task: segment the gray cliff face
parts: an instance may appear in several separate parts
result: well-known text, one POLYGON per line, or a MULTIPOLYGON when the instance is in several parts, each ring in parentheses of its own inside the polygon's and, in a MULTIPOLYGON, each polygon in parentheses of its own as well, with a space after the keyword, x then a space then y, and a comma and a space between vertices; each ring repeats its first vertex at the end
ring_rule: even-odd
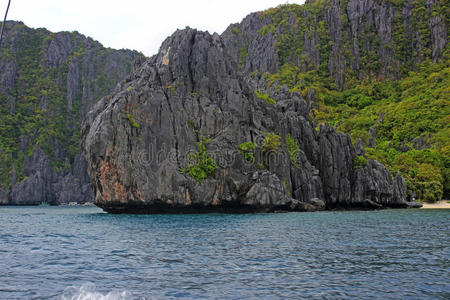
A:
POLYGON ((404 182, 397 178, 393 180, 385 167, 372 160, 364 167, 354 168, 355 150, 348 136, 337 132, 325 125, 317 132, 309 117, 314 95, 309 95, 307 102, 297 93, 291 93, 285 86, 276 91, 266 90, 277 104, 268 104, 255 95, 255 89, 260 86, 257 80, 250 79, 241 72, 233 49, 228 48, 227 34, 222 37, 186 28, 176 32, 164 42, 158 54, 141 64, 140 68, 118 86, 112 95, 102 98, 88 115, 82 131, 84 152, 95 193, 95 203, 107 211, 115 213, 201 212, 306 211, 345 207, 375 208, 382 207, 406 207, 404 182), (200 183, 185 172, 191 153, 197 152, 196 143, 202 142, 209 137, 209 143, 204 143, 209 154, 213 157, 219 168, 200 183), (270 132, 281 136, 281 144, 276 150, 269 152, 262 151, 263 140, 270 132), (255 162, 245 161, 237 146, 251 141, 258 146, 254 151, 255 162), (289 157, 286 141, 288 134, 299 147, 295 162, 289 157))
POLYGON ((259 13, 253 13, 244 18, 242 22, 238 24, 230 25, 222 35, 223 41, 227 48, 230 55, 238 61, 239 68, 243 71, 248 74, 256 70, 262 73, 268 72, 273 74, 278 68, 278 58, 275 45, 276 41, 274 34, 270 33, 265 35, 260 35, 258 32, 262 27, 271 23, 269 19, 259 17, 259 13))
POLYGON ((66 32, 52 33, 44 29, 32 29, 19 22, 7 22, 0 54, 0 111, 2 118, 0 125, 10 128, 14 135, 10 142, 3 135, 0 144, 0 204, 21 205, 30 205, 45 202, 52 204, 93 201, 93 194, 86 168, 86 163, 79 149, 79 127, 86 114, 100 98, 110 92, 117 83, 132 71, 133 60, 142 56, 135 51, 107 49, 97 42, 80 34, 66 32), (22 119, 24 115, 30 116, 28 120, 22 119))
POLYGON ((66 170, 60 171, 52 167, 50 160, 40 149, 36 149, 31 157, 27 159, 26 163, 25 172, 27 179, 19 183, 15 184, 9 196, 12 201, 5 204, 24 205, 36 205, 44 202, 55 204, 74 202, 83 203, 93 201, 93 194, 90 185, 90 181, 87 175, 85 161, 81 155, 78 155, 75 160, 73 170, 66 170))
POLYGON ((429 29, 431 34, 432 56, 433 61, 436 62, 442 52, 448 41, 448 31, 446 23, 441 15, 434 15, 433 10, 438 4, 438 0, 427 0, 427 4, 428 14, 431 16, 428 23, 429 29))
POLYGON ((329 35, 332 42, 332 47, 328 63, 329 75, 335 78, 335 83, 341 88, 344 84, 344 80, 345 66, 343 54, 343 44, 342 29, 340 9, 340 0, 332 0, 331 5, 327 12, 327 17, 329 24, 329 35))
POLYGON ((240 70, 248 74, 256 71, 273 73, 282 65, 287 62, 303 71, 318 70, 333 78, 339 88, 345 88, 347 79, 354 74, 358 79, 369 78, 398 78, 406 68, 412 69, 426 57, 430 57, 433 61, 437 61, 448 41, 448 25, 438 9, 442 5, 436 0, 426 0, 426 11, 421 10, 421 3, 408 0, 403 3, 395 3, 391 1, 367 0, 351 0, 347 1, 331 0, 321 3, 310 1, 304 6, 287 5, 277 8, 276 13, 270 11, 250 14, 241 23, 231 25, 222 36, 231 56, 239 62, 240 70))

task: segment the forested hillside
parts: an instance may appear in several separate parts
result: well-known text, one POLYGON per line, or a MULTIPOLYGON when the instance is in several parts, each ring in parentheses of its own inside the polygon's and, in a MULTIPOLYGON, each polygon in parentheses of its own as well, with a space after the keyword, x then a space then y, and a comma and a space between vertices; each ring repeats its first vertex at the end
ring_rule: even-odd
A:
POLYGON ((427 0, 388 1, 370 0, 317 0, 301 5, 284 5, 248 16, 242 23, 231 25, 223 35, 241 70, 253 77, 269 96, 284 84, 292 91, 297 91, 313 102, 312 118, 317 126, 326 122, 342 132, 349 133, 355 144, 360 138, 366 154, 358 161, 364 165, 367 159, 377 159, 388 167, 393 175, 399 171, 406 179, 409 196, 418 199, 433 201, 449 196, 450 190, 450 76, 450 55, 447 43, 450 8, 447 1, 427 0))
POLYGON ((45 29, 32 29, 19 22, 6 22, 5 34, 0 51, 0 203, 23 204, 35 204, 43 202, 54 203, 73 201, 84 202, 92 199, 92 194, 86 173, 84 160, 80 155, 80 124, 84 116, 98 99, 111 91, 116 84, 132 71, 134 60, 143 56, 135 51, 125 50, 114 50, 105 48, 99 43, 76 32, 68 32, 52 33, 45 29))

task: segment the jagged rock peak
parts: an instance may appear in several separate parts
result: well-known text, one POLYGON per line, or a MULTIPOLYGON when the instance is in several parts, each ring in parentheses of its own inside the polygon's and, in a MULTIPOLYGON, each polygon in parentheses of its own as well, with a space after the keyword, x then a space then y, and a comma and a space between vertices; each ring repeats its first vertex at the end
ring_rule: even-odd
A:
POLYGON ((158 54, 153 58, 151 63, 155 66, 158 73, 161 77, 163 83, 177 82, 178 86, 183 85, 185 91, 189 91, 206 92, 212 94, 216 93, 218 89, 223 89, 230 75, 235 72, 235 66, 228 56, 225 50, 225 46, 219 35, 195 30, 196 29, 187 28, 182 30, 177 30, 173 35, 166 39, 162 45, 158 54), (216 90, 211 90, 211 88, 216 88, 216 90))
POLYGON ((355 151, 349 137, 325 126, 317 133, 309 117, 311 100, 305 101, 300 94, 290 92, 286 85, 275 91, 267 90, 255 92, 257 85, 242 74, 222 37, 188 28, 176 32, 164 42, 158 54, 147 61, 110 96, 103 98, 90 113, 83 128, 83 147, 96 196, 96 204, 110 212, 154 213, 161 212, 200 212, 223 211, 245 212, 256 211, 298 211, 323 209, 327 207, 347 207, 351 202, 354 207, 405 206, 405 198, 394 193, 393 182, 388 171, 373 163, 362 167, 367 174, 363 177, 382 184, 364 184, 355 173, 353 166, 355 151), (393 187, 384 194, 377 189, 387 186, 393 187))

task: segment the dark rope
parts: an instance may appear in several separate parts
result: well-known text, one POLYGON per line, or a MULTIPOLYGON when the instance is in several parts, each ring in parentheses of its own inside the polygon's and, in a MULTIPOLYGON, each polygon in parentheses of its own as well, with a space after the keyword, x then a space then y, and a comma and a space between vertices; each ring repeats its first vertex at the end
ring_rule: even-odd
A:
POLYGON ((4 28, 6 20, 10 5, 11 1, 12 0, 9 0, 8 3, 6 11, 4 18, 4 20, 2 24, 0 36, 0 46, 1 48, 2 37, 3 39, 4 28))

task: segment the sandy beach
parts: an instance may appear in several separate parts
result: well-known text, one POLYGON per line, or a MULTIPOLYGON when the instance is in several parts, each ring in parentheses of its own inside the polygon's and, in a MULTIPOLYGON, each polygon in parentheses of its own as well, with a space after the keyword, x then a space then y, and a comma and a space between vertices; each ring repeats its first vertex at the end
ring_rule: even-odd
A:
POLYGON ((435 203, 428 203, 424 202, 423 205, 422 209, 450 209, 450 204, 448 201, 450 200, 442 200, 435 203))

